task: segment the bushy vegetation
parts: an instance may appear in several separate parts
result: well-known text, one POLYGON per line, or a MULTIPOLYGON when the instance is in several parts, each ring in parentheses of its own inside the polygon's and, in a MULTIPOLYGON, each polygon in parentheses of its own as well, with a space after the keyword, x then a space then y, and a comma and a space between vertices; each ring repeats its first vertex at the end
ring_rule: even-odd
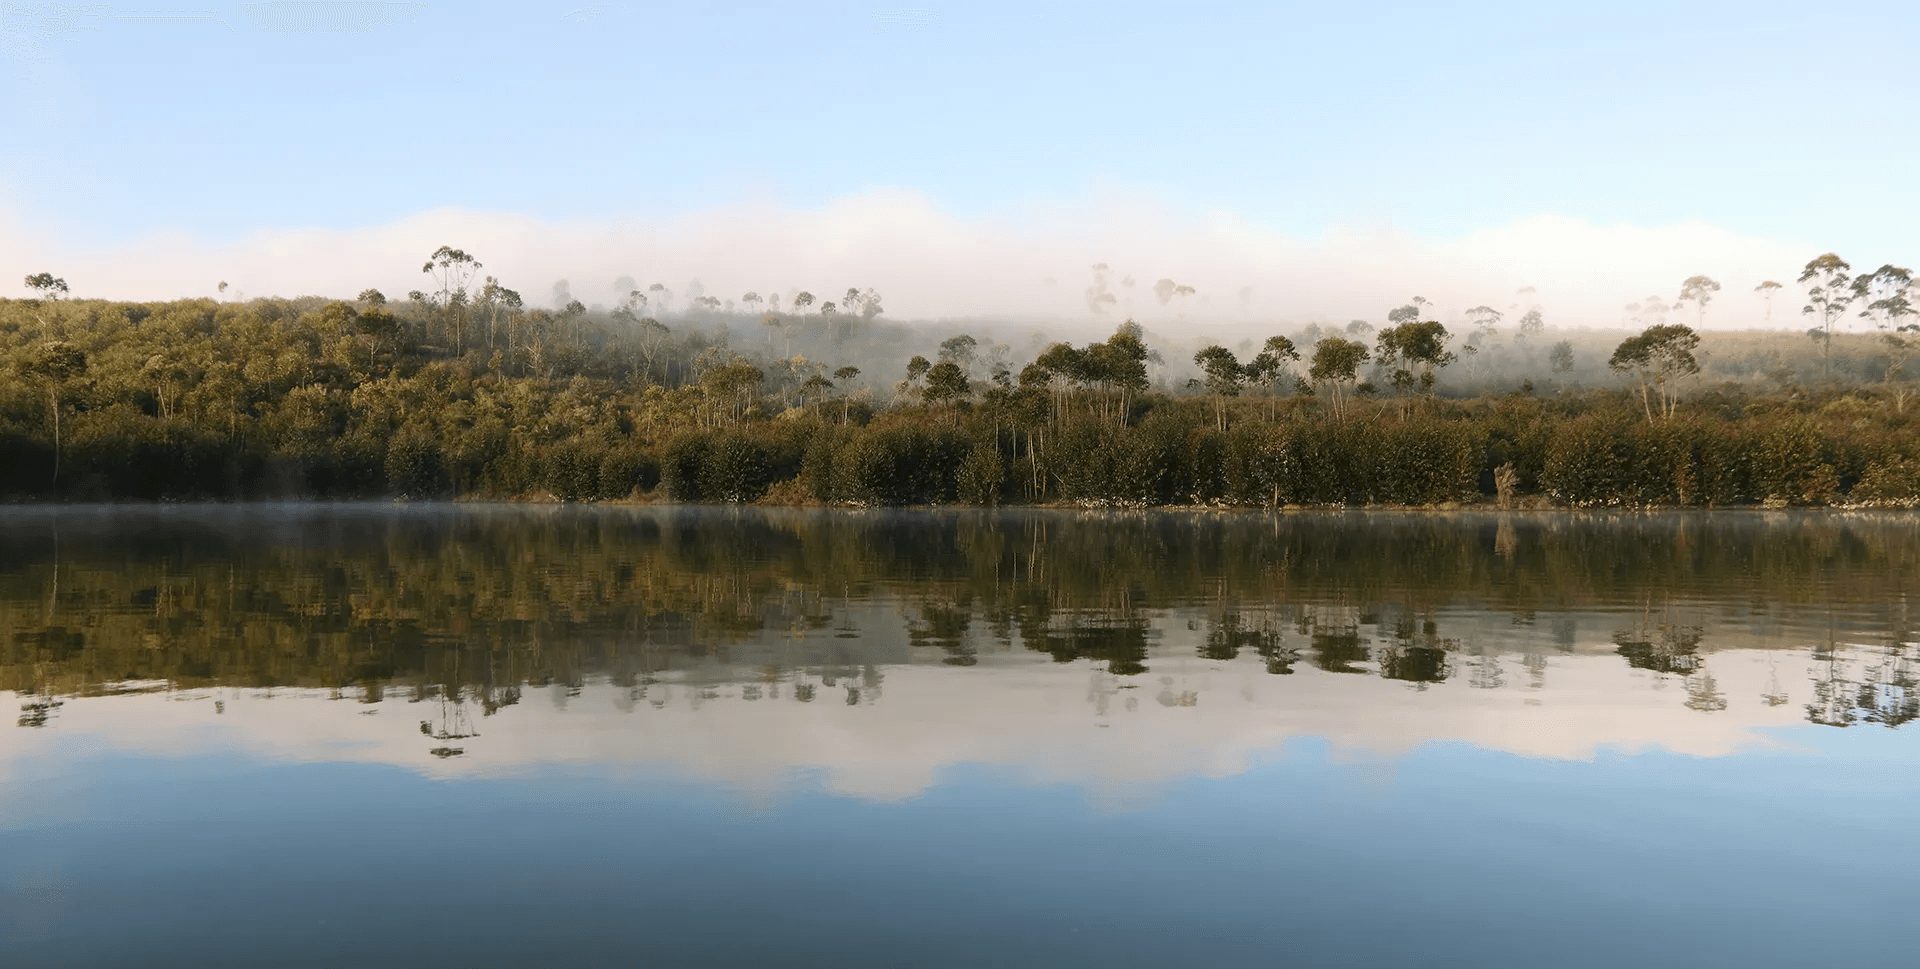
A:
MULTIPOLYGON (((72 299, 49 273, 27 279, 40 298, 0 302, 0 495, 16 500, 168 500, 322 497, 654 499, 716 503, 1211 505, 1427 505, 1478 501, 1575 505, 1920 505, 1920 442, 1907 412, 1913 327, 1906 271, 1884 266, 1863 285, 1826 257, 1811 264, 1815 338, 1708 335, 1644 312, 1648 326, 1612 347, 1605 379, 1572 380, 1597 354, 1569 339, 1553 344, 1533 311, 1509 344, 1496 340, 1499 312, 1476 307, 1473 332, 1460 343, 1416 301, 1389 313, 1389 326, 1273 337, 1255 352, 1207 345, 1192 357, 1199 376, 1179 384, 1140 327, 1126 322, 1104 341, 1044 346, 1019 370, 1006 350, 960 334, 907 361, 902 381, 874 372, 872 346, 913 334, 877 322, 878 295, 848 290, 847 306, 793 319, 767 313, 764 349, 732 342, 725 324, 671 328, 646 315, 643 292, 609 314, 571 303, 558 312, 530 310, 494 280, 467 295, 477 262, 445 249, 426 265, 443 290, 394 305, 371 289, 350 302, 319 299, 126 303, 72 299), (1833 332, 1840 305, 1876 320, 1876 337, 1833 332), (797 336, 834 360, 772 353, 797 336), (1519 383, 1489 388, 1493 360, 1519 383)), ((1718 285, 1700 276, 1686 285, 1700 308, 1718 285)))

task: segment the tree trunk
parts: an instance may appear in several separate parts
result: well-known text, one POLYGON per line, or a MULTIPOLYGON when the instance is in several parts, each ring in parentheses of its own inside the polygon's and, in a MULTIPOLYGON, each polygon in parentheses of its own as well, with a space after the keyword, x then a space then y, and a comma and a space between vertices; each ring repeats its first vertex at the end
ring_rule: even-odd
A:
POLYGON ((50 390, 49 397, 53 416, 55 445, 52 485, 57 493, 61 454, 61 416, 57 393, 50 390))

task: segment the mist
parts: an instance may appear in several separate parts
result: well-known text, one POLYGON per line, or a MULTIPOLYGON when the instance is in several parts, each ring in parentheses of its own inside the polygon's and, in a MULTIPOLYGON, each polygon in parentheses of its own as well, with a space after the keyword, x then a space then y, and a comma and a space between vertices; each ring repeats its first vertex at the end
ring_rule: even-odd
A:
MULTIPOLYGON (((1309 239, 1254 224, 1230 212, 1186 212, 1150 199, 1112 197, 981 215, 957 215, 912 192, 885 190, 837 199, 812 209, 745 203, 647 220, 547 221, 501 212, 439 209, 384 224, 350 229, 288 228, 219 241, 178 235, 149 236, 107 245, 61 244, 55 231, 0 218, 0 257, 19 273, 50 271, 71 281, 77 296, 144 300, 215 295, 218 282, 229 282, 228 296, 349 295, 369 286, 399 294, 421 286, 420 258, 444 243, 472 252, 505 285, 541 296, 557 280, 570 281, 569 298, 611 308, 632 289, 658 282, 673 290, 677 307, 706 295, 736 301, 748 291, 838 293, 849 287, 879 289, 895 319, 968 319, 1067 327, 1062 333, 1095 334, 1129 318, 1182 340, 1205 332, 1227 341, 1285 328, 1374 318, 1413 295, 1424 296, 1444 323, 1476 305, 1505 309, 1524 288, 1550 324, 1574 327, 1626 326, 1625 305, 1655 293, 1671 299, 1680 280, 1705 273, 1727 287, 1698 325, 1704 330, 1797 326, 1791 289, 1769 310, 1752 289, 1764 280, 1786 281, 1821 245, 1744 236, 1708 225, 1603 226, 1547 215, 1452 238, 1426 238, 1384 224, 1337 227, 1309 239)), ((1875 265, 1902 254, 1842 254, 1875 265)))

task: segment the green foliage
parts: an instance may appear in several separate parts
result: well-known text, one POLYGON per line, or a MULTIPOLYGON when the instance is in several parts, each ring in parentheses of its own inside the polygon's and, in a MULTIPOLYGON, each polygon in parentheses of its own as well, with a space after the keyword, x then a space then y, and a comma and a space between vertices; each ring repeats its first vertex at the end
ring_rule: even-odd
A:
POLYGON ((1444 347, 1450 335, 1445 326, 1436 321, 1408 320, 1381 332, 1378 338, 1375 355, 1381 364, 1389 369, 1391 382, 1402 394, 1416 388, 1423 393, 1432 393, 1436 382, 1435 370, 1451 365, 1458 356, 1444 347))
MULTIPOLYGON (((1316 340, 1307 372, 1320 391, 1307 397, 1287 374, 1298 353, 1286 337, 1271 338, 1247 366, 1217 345, 1199 354, 1214 384, 1204 395, 1150 386, 1141 328, 1124 323, 1105 342, 1048 346, 1013 384, 970 377, 978 342, 948 338, 936 364, 920 357, 906 398, 883 404, 855 384, 861 370, 803 359, 751 360, 690 330, 666 345, 665 329, 615 314, 625 335, 591 332, 593 314, 520 312, 513 294, 490 279, 472 304, 455 301, 470 268, 448 251, 441 294, 391 306, 372 291, 352 303, 319 299, 135 304, 82 300, 0 301, 0 440, 0 499, 155 500, 291 497, 557 497, 567 501, 618 500, 657 492, 677 502, 811 501, 862 505, 1040 503, 1137 506, 1198 503, 1246 506, 1445 503, 1494 495, 1498 468, 1509 499, 1581 505, 1914 504, 1920 437, 1902 405, 1908 392, 1891 349, 1880 371, 1849 357, 1837 362, 1856 382, 1805 388, 1770 375, 1787 367, 1772 344, 1715 334, 1712 362, 1770 382, 1700 384, 1692 330, 1660 323, 1617 347, 1618 362, 1647 379, 1648 395, 1559 384, 1552 394, 1377 403, 1356 391, 1369 348, 1338 335, 1316 340)), ((1885 266, 1853 286, 1884 326, 1862 348, 1905 334, 1911 273, 1885 266)), ((1381 335, 1393 367, 1413 374, 1446 361, 1444 328, 1412 315, 1381 335)), ((1605 349, 1589 340, 1579 352, 1604 360, 1605 349)))
POLYGON ((670 498, 682 502, 747 503, 760 499, 774 483, 796 477, 802 466, 803 450, 794 442, 771 431, 724 430, 686 433, 669 442, 660 464, 660 478, 670 498))
POLYGON ((387 480, 395 494, 406 497, 431 498, 443 496, 451 491, 451 482, 438 438, 431 428, 415 423, 406 426, 394 436, 388 448, 384 465, 387 480))
POLYGON ((1693 353, 1701 341, 1692 328, 1677 324, 1663 324, 1646 327, 1641 333, 1620 342, 1609 361, 1609 367, 1616 372, 1634 376, 1638 382, 1643 405, 1650 420, 1655 416, 1651 395, 1658 392, 1661 404, 1660 416, 1671 417, 1678 402, 1678 380, 1699 373, 1700 367, 1693 353))
POLYGON ((950 503, 956 499, 956 485, 961 465, 973 450, 964 434, 949 428, 897 423, 853 435, 833 454, 833 499, 869 506, 950 503))
POLYGON ((1001 503, 1006 483, 1006 465, 998 448, 990 444, 976 443, 968 453, 960 467, 956 484, 958 500, 966 504, 992 506, 1001 503))

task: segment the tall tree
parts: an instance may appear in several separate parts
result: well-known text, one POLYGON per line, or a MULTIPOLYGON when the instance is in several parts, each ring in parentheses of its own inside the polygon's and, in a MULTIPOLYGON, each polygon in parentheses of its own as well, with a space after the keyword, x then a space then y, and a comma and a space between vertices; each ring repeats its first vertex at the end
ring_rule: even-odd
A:
POLYGON ((1920 348, 1920 313, 1914 305, 1915 285, 1911 269, 1886 264, 1873 272, 1856 277, 1852 285, 1855 300, 1865 305, 1858 315, 1870 321, 1880 332, 1889 357, 1885 380, 1888 390, 1894 399, 1896 413, 1903 413, 1905 400, 1909 395, 1908 384, 1902 379, 1909 364, 1920 348))
POLYGON ((1682 324, 1654 325, 1620 343, 1609 361, 1610 368, 1617 372, 1633 376, 1637 381, 1645 412, 1650 422, 1655 416, 1652 396, 1658 394, 1661 414, 1669 419, 1673 416, 1677 403, 1680 379, 1700 372, 1700 367, 1692 352, 1700 342, 1695 330, 1682 324))
POLYGON ((1696 326, 1703 324, 1705 309, 1715 293, 1722 289, 1721 284, 1704 275, 1696 275, 1683 281, 1676 303, 1691 303, 1696 311, 1696 326))
POLYGON ((1570 372, 1575 367, 1575 355, 1572 343, 1565 339, 1554 344, 1549 353, 1549 361, 1552 371, 1557 374, 1570 372))
POLYGON ((916 355, 909 360, 907 367, 907 384, 916 385, 930 371, 932 364, 924 356, 916 355))
POLYGON ((1490 306, 1481 305, 1466 310, 1463 314, 1470 326, 1490 336, 1497 335, 1498 327, 1505 315, 1490 306))
POLYGON ((1246 371, 1250 379, 1271 385, 1272 395, 1269 405, 1269 420, 1277 415, 1277 399, 1284 395, 1282 384, 1289 371, 1289 364, 1300 360, 1300 354, 1291 340, 1284 336, 1276 335, 1268 338, 1260 352, 1247 364, 1246 371))
POLYGON ((1336 416, 1344 416, 1348 397, 1358 380, 1358 368, 1369 360, 1369 349, 1362 343, 1335 336, 1323 338, 1315 344, 1308 377, 1323 388, 1336 416))
POLYGON ((974 361, 978 342, 976 338, 966 334, 961 334, 940 342, 939 359, 956 362, 963 368, 970 368, 974 361))
POLYGON ((1436 384, 1436 371, 1454 362, 1458 357, 1445 347, 1450 335, 1444 326, 1436 321, 1402 322, 1380 333, 1376 347, 1379 362, 1390 369, 1390 380, 1403 396, 1417 388, 1421 394, 1431 394, 1436 384))
POLYGON ((421 273, 430 275, 439 285, 439 305, 449 308, 453 316, 452 325, 457 354, 462 348, 465 305, 467 301, 467 288, 483 264, 462 250, 444 245, 435 250, 422 266, 421 273))
POLYGON ((1392 327, 1410 323, 1420 322, 1424 317, 1430 316, 1431 303, 1423 297, 1415 296, 1408 303, 1389 311, 1388 316, 1388 322, 1392 327))
POLYGON ((1143 328, 1131 318, 1122 323, 1104 344, 1099 345, 1102 375, 1109 385, 1119 392, 1119 405, 1115 415, 1123 425, 1129 418, 1131 398, 1145 391, 1149 387, 1147 361, 1158 357, 1145 345, 1143 328))
POLYGON ((1540 308, 1534 307, 1527 310, 1520 318, 1517 324, 1519 333, 1518 340, 1522 342, 1539 335, 1544 329, 1544 318, 1540 308))
POLYGON ((43 272, 26 276, 24 280, 25 287, 34 292, 38 299, 49 301, 59 300, 71 294, 67 283, 63 278, 54 277, 51 273, 43 272))
POLYGON ((1218 428, 1224 432, 1226 426, 1225 399, 1239 395, 1242 381, 1248 374, 1232 352, 1219 345, 1210 345, 1197 352, 1193 358, 1196 365, 1200 366, 1205 377, 1205 385, 1214 397, 1218 428))
MULTIPOLYGON (((966 371, 956 361, 943 359, 929 368, 925 374, 924 398, 929 404, 956 403, 966 398, 973 389, 966 371)), ((957 409, 952 415, 957 423, 958 415, 957 409)))
POLYGON ((64 341, 50 341, 39 348, 25 366, 26 375, 40 382, 48 396, 54 432, 54 459, 52 479, 53 486, 57 491, 62 449, 62 414, 64 397, 71 383, 85 374, 88 368, 88 359, 82 350, 64 341))
POLYGON ((1828 253, 1811 260, 1796 281, 1806 289, 1808 301, 1801 311, 1817 324, 1808 331, 1809 336, 1820 342, 1827 372, 1831 375, 1831 341, 1834 325, 1843 319, 1854 298, 1851 284, 1850 265, 1833 253, 1828 253))
POLYGON ((1760 295, 1766 307, 1765 319, 1770 321, 1773 298, 1777 292, 1784 288, 1780 283, 1768 279, 1756 286, 1754 292, 1760 295))
POLYGON ((860 367, 848 365, 836 369, 833 374, 834 380, 839 382, 842 388, 843 410, 843 424, 850 420, 850 403, 851 395, 847 386, 861 374, 860 367))
POLYGON ((1097 315, 1102 314, 1109 308, 1117 304, 1117 297, 1110 292, 1108 279, 1109 267, 1106 262, 1093 264, 1091 268, 1093 275, 1093 284, 1085 290, 1084 294, 1089 311, 1097 315))

